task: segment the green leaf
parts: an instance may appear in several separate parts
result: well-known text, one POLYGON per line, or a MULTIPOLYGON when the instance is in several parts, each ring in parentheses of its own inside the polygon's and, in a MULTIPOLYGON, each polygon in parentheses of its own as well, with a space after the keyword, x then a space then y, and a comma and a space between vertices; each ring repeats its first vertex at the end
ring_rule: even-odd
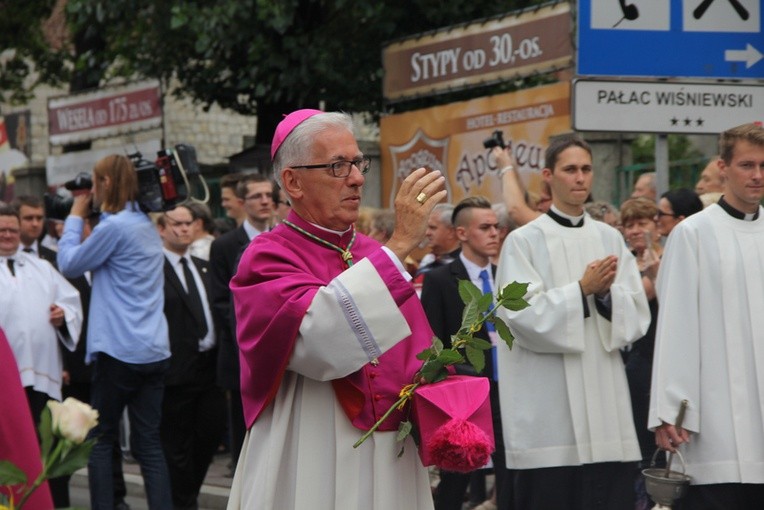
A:
POLYGON ((455 346, 459 345, 459 341, 461 340, 469 337, 468 330, 464 329, 451 336, 451 349, 455 346))
POLYGON ((437 381, 438 375, 442 372, 446 372, 442 363, 436 360, 431 360, 424 363, 420 372, 422 378, 426 381, 431 383, 437 381))
POLYGON ((476 323, 482 315, 478 308, 479 296, 477 299, 473 300, 466 304, 463 314, 462 319, 462 326, 470 326, 476 323))
POLYGON ((416 358, 420 360, 425 361, 436 358, 443 349, 443 344, 441 340, 435 336, 433 336, 431 346, 417 354, 416 358))
POLYGON ((478 300, 478 308, 479 312, 483 313, 487 312, 493 303, 493 295, 489 293, 481 295, 481 296, 478 300))
POLYGON ((467 342, 467 346, 471 347, 471 348, 480 350, 482 351, 487 350, 492 348, 491 342, 485 340, 477 337, 471 337, 467 342))
POLYGON ((458 351, 449 349, 443 351, 437 356, 436 360, 446 365, 450 365, 464 362, 464 358, 458 351))
POLYGON ((511 349, 513 345, 514 337, 510 330, 508 326, 502 319, 497 317, 494 321, 494 324, 496 331, 500 337, 507 345, 511 349))
POLYGON ((502 305, 510 310, 515 311, 519 311, 531 305, 524 299, 520 298, 521 299, 514 299, 510 300, 502 305))
POLYGON ((481 290, 469 280, 458 280, 458 291, 460 296, 462 300, 465 304, 469 304, 471 301, 479 299, 484 294, 481 290))
POLYGON ((60 476, 69 475, 86 466, 92 449, 96 440, 88 440, 72 449, 66 457, 51 467, 48 474, 48 478, 55 478, 60 476))
POLYGON ((23 471, 10 461, 2 460, 0 463, 0 486, 10 486, 22 484, 27 484, 27 477, 24 471, 23 471))
POLYGON ((519 283, 515 281, 505 286, 500 292, 499 295, 500 299, 505 300, 522 299, 527 293, 528 283, 519 283))
POLYGON ((422 361, 426 361, 432 357, 436 356, 436 354, 433 348, 429 347, 416 355, 416 358, 422 361))
POLYGON ((396 441, 401 442, 405 440, 411 433, 413 429, 413 425, 410 420, 406 420, 401 422, 399 426, 398 431, 396 438, 396 441))
POLYGON ((200 54, 204 54, 209 47, 211 42, 210 39, 206 34, 202 33, 197 36, 195 44, 195 51, 200 54))
POLYGON ((174 13, 171 19, 170 27, 173 31, 179 29, 185 25, 187 21, 185 17, 182 13, 178 14, 174 13))
POLYGON ((450 375, 448 371, 444 369, 437 373, 431 383, 436 383, 444 380, 448 378, 449 374, 450 375))
POLYGON ((477 349, 468 345, 465 347, 465 351, 467 359, 473 367, 478 373, 482 373, 485 365, 485 358, 482 350, 477 349))
POLYGON ((38 428, 41 441, 41 452, 42 458, 46 458, 50 453, 53 444, 52 425, 52 419, 50 410, 46 405, 43 409, 40 416, 40 422, 38 428))

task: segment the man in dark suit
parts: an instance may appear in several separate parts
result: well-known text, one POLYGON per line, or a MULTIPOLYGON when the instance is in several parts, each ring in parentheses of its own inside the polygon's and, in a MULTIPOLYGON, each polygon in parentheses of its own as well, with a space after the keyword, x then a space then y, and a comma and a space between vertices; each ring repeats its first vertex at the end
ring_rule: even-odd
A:
POLYGON ((236 227, 240 226, 247 216, 244 210, 244 200, 238 197, 236 191, 238 183, 245 174, 239 173, 230 173, 225 175, 220 179, 221 201, 221 207, 226 211, 226 217, 230 219, 236 227))
MULTIPOLYGON (((489 201, 482 197, 470 197, 461 201, 453 210, 452 220, 456 234, 461 244, 461 251, 453 261, 446 265, 435 268, 425 274, 421 298, 424 309, 434 333, 447 346, 451 346, 450 337, 460 329, 464 304, 458 292, 458 280, 469 280, 485 292, 494 292, 493 277, 495 270, 489 259, 499 253, 498 221, 489 201)), ((491 379, 491 399, 496 447, 493 459, 495 470, 497 491, 500 498, 504 482, 504 457, 494 359, 494 349, 486 351, 485 369, 482 375, 491 379)), ((467 487, 470 481, 470 475, 440 470, 441 479, 435 499, 435 510, 460 510, 467 487)), ((484 327, 476 336, 491 341, 495 333, 484 327)), ((470 367, 466 370, 456 370, 471 375, 477 375, 470 367)))
POLYGON ((454 205, 446 203, 442 203, 435 206, 431 212, 427 223, 426 236, 430 252, 423 257, 413 280, 413 284, 420 297, 425 274, 434 269, 448 264, 458 256, 459 250, 459 243, 452 220, 454 205))
POLYGON ((20 250, 25 252, 34 254, 56 266, 56 252, 40 244, 39 239, 41 238, 45 222, 43 202, 39 197, 28 195, 22 195, 17 197, 12 201, 12 205, 19 215, 20 225, 20 237, 21 239, 20 250))
POLYGON ((159 217, 157 223, 165 254, 164 275, 164 312, 168 323, 171 355, 170 366, 166 375, 160 434, 170 476, 173 504, 175 509, 198 509, 198 495, 225 426, 225 403, 223 391, 216 384, 217 349, 209 299, 209 272, 207 262, 188 255, 188 248, 192 241, 192 225, 195 219, 190 209, 184 206, 179 206, 159 217))
POLYGON ((235 195, 243 201, 247 219, 239 227, 221 236, 212 243, 210 252, 212 308, 216 327, 219 347, 218 362, 218 385, 229 393, 228 404, 230 449, 232 458, 232 470, 237 465, 239 453, 246 431, 241 400, 239 373, 239 351, 236 339, 229 284, 236 271, 241 254, 252 239, 268 229, 274 212, 273 185, 266 177, 259 174, 247 174, 238 181, 235 195))

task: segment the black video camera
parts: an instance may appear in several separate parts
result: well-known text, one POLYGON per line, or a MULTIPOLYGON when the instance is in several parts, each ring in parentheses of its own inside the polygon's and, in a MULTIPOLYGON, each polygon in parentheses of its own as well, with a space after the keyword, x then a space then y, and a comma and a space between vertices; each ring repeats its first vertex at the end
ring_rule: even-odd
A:
POLYGON ((91 189, 93 184, 92 179, 90 174, 86 172, 81 172, 72 179, 64 183, 64 188, 70 191, 87 190, 91 189))
POLYGON ((64 183, 63 188, 58 188, 55 193, 46 193, 44 196, 44 203, 45 215, 48 219, 64 221, 69 214, 73 203, 73 196, 71 192, 75 191, 88 190, 92 189, 92 179, 90 174, 86 172, 81 172, 72 179, 64 183))
POLYGON ((70 212, 73 202, 72 194, 68 191, 60 188, 54 193, 46 193, 44 196, 44 203, 45 215, 47 219, 63 221, 66 219, 70 212))
POLYGON ((488 149, 492 149, 497 146, 503 149, 507 148, 504 139, 502 130, 495 130, 490 137, 483 141, 484 148, 488 149))
POLYGON ((163 149, 157 152, 157 159, 153 162, 144 158, 140 152, 128 155, 136 170, 138 179, 138 201, 141 208, 146 212, 158 212, 170 210, 180 203, 186 201, 189 197, 189 187, 188 176, 200 174, 194 147, 189 145, 179 144, 174 149, 163 149))

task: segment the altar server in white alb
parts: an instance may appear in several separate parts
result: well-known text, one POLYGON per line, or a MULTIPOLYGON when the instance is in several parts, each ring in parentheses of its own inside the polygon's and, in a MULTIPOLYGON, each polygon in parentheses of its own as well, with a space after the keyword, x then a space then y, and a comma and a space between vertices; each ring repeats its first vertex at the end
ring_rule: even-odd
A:
POLYGON ((645 335, 651 317, 635 260, 617 230, 586 215, 583 207, 591 189, 593 174, 591 148, 580 138, 568 136, 553 140, 546 152, 542 177, 552 190, 553 205, 547 213, 511 233, 504 243, 497 274, 498 289, 514 281, 530 283, 525 298, 532 306, 516 313, 501 309, 517 339, 512 350, 498 349, 499 389, 507 467, 515 471, 515 508, 526 510, 558 508, 589 510, 634 508, 633 482, 640 453, 634 428, 627 382, 619 349, 645 335))
POLYGON ((35 420, 39 420, 39 413, 49 399, 61 400, 63 361, 59 342, 72 352, 75 348, 80 332, 83 316, 78 291, 47 261, 18 249, 20 244, 20 225, 18 213, 11 207, 0 202, 0 322, 0 327, 5 331, 16 359, 23 385, 27 392, 35 420))
POLYGON ((728 510, 764 508, 764 220, 760 203, 764 194, 764 128, 758 123, 735 127, 721 134, 719 169, 726 183, 726 192, 719 201, 677 225, 668 238, 657 281, 657 290, 660 307, 654 359, 649 425, 656 433, 656 444, 672 452, 680 443, 692 482, 683 508, 728 510), (687 399, 688 406, 681 429, 673 426, 681 401, 687 399))

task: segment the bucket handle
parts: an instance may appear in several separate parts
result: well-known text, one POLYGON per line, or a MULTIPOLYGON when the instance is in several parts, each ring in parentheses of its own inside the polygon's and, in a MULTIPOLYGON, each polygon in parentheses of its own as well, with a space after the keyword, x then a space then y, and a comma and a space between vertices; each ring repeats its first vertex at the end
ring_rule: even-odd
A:
MULTIPOLYGON (((680 450, 676 448, 676 454, 679 458, 681 462, 682 466, 682 474, 686 476, 686 463, 680 450)), ((652 457, 650 465, 651 468, 654 468, 656 464, 657 454, 662 451, 666 452, 658 447, 655 451, 652 457)))

